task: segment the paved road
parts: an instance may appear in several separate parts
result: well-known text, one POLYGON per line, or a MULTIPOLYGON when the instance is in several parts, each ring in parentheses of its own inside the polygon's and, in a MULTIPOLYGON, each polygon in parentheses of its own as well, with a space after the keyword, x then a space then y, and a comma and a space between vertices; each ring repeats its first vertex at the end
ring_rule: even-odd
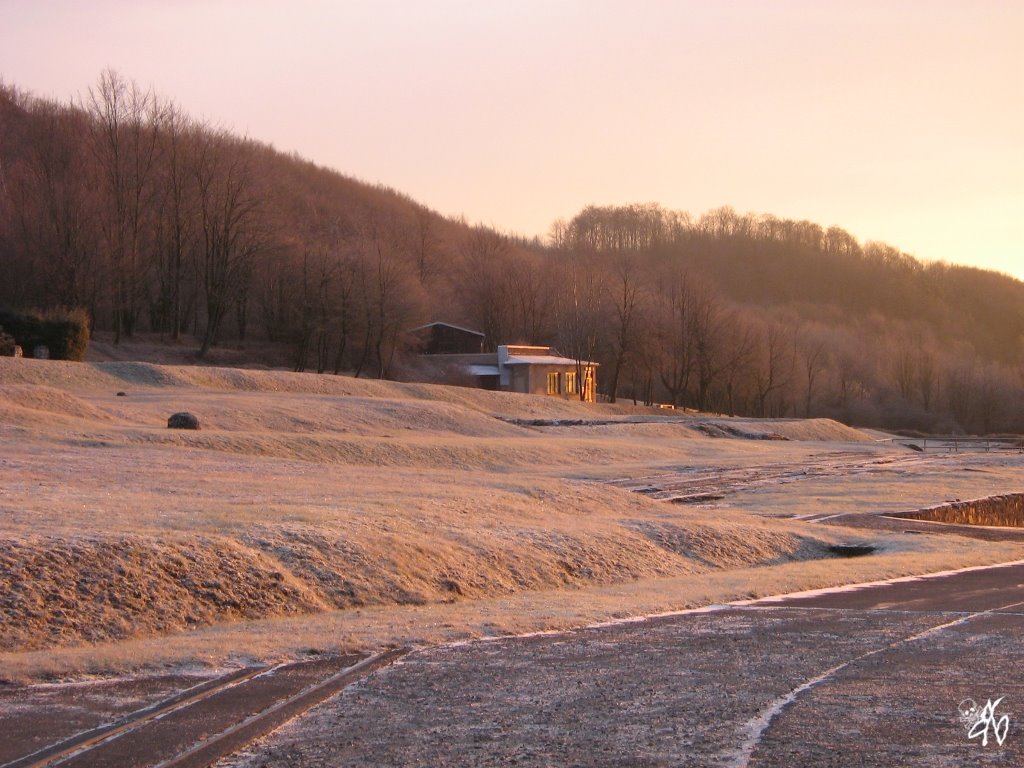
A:
POLYGON ((786 766, 1024 766, 1024 566, 1013 566, 838 593, 739 606, 578 631, 423 650, 357 684, 250 750, 220 764, 224 766, 786 766), (988 729, 988 745, 970 737, 959 711, 969 699, 981 706, 1003 697, 992 718, 1000 733, 988 729))

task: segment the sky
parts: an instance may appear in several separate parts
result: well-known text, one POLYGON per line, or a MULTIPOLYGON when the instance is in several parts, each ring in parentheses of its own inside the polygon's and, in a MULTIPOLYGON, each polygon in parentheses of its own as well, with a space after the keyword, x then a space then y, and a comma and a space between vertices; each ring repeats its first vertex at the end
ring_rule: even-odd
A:
POLYGON ((517 0, 88 0, 0 0, 0 75, 6 83, 57 100, 81 99, 107 66, 178 103, 192 115, 366 181, 391 187, 440 212, 527 236, 545 236, 556 219, 568 219, 585 206, 655 202, 696 215, 720 206, 843 227, 862 241, 881 240, 925 260, 943 260, 995 269, 1024 279, 1024 3, 1019 0, 730 0, 517 0))

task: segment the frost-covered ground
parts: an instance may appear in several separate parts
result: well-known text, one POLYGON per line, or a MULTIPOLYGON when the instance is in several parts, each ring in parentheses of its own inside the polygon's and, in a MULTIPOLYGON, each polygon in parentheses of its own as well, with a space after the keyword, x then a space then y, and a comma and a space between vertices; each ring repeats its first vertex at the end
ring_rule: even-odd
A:
POLYGON ((1019 635, 1024 627, 1022 565, 1011 568, 974 569, 950 575, 709 610, 561 633, 427 648, 407 656, 218 765, 234 768, 349 766, 700 766, 743 767, 1020 765, 1024 750, 1018 719, 1024 686, 1019 635), (999 701, 1000 733, 971 739, 972 723, 962 717, 968 702, 999 701))
POLYGON ((662 414, 625 405, 598 405, 439 386, 379 382, 310 374, 166 366, 121 361, 90 365, 0 358, 0 678, 82 674, 146 666, 289 656, 311 648, 347 650, 576 626, 615 617, 670 610, 744 597, 1016 558, 1021 545, 822 526, 800 519, 835 511, 914 508, 942 501, 1019 490, 1022 462, 1017 456, 920 457, 828 420, 767 422, 662 414), (720 487, 722 498, 696 505, 667 503, 629 489, 634 479, 672 474, 720 487), (832 558, 827 545, 866 537, 878 546, 878 554, 854 561, 832 558), (166 416, 183 409, 197 414, 204 428, 198 432, 167 431, 166 416), (560 422, 560 426, 522 426, 523 419, 560 422), (789 441, 751 439, 769 432, 789 441))

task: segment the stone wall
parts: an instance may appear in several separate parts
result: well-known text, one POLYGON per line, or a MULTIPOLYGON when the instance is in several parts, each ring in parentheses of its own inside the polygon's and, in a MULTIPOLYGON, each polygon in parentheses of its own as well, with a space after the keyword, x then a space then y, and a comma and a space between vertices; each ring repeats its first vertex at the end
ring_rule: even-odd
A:
POLYGON ((1024 527, 1024 493, 1012 493, 973 500, 953 502, 925 509, 894 515, 896 517, 957 524, 1010 527, 1024 527))

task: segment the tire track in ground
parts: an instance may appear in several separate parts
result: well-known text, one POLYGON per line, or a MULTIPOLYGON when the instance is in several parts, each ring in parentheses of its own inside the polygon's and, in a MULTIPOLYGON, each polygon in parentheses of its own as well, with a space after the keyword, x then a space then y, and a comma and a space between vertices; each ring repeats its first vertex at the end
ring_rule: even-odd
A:
POLYGON ((834 679, 837 674, 872 657, 877 656, 979 618, 1024 606, 1024 600, 970 614, 937 625, 857 656, 843 663, 836 665, 809 679, 777 699, 741 727, 740 732, 744 739, 737 749, 720 757, 728 768, 747 768, 754 752, 776 719, 805 693, 834 679))
POLYGON ((262 668, 248 668, 194 687, 109 724, 95 728, 4 764, 4 768, 205 768, 343 690, 347 686, 406 654, 403 648, 372 655, 335 656, 262 668))
POLYGON ((638 477, 621 478, 605 481, 607 485, 642 494, 656 500, 678 503, 695 503, 720 498, 727 494, 758 487, 786 484, 803 480, 873 473, 887 473, 900 472, 940 460, 939 456, 890 456, 880 458, 859 453, 837 452, 818 459, 745 466, 740 468, 718 467, 687 468, 676 471, 638 477))

